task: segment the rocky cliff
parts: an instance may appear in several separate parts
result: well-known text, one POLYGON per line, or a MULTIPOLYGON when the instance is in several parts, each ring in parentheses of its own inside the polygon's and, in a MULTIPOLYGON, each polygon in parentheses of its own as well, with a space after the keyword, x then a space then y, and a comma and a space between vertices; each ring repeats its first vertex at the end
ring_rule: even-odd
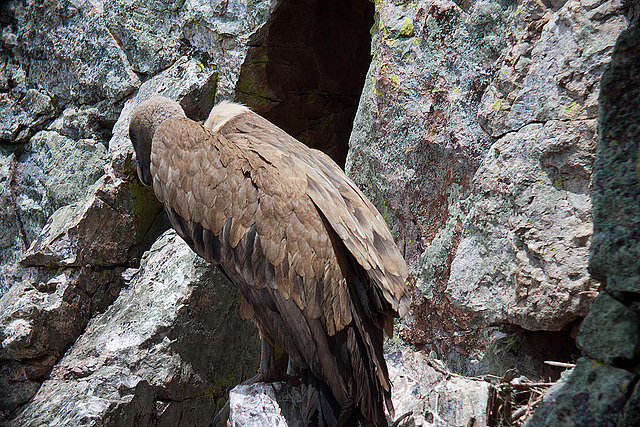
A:
MULTIPOLYGON (((238 293, 217 270, 196 257, 171 230, 151 192, 138 183, 132 164, 127 122, 135 105, 157 93, 178 100, 191 118, 202 121, 216 100, 241 100, 307 144, 331 154, 366 193, 386 219, 411 268, 412 309, 387 345, 397 414, 412 408, 414 425, 493 425, 501 419, 518 424, 528 415, 530 425, 561 424, 564 416, 579 420, 579 425, 634 423, 638 415, 638 254, 640 158, 638 154, 638 2, 618 0, 323 1, 254 0, 151 2, 126 1, 10 1, 0 4, 0 293, 0 425, 207 425, 228 395, 227 388, 253 375, 259 353, 254 327, 238 317, 238 293), (578 363, 545 397, 536 413, 522 411, 516 418, 501 400, 521 383, 556 381, 565 368, 544 364, 548 361, 578 363)), ((297 391, 280 385, 253 389, 237 388, 229 395, 240 426, 245 421, 243 409, 261 395, 263 419, 296 425, 285 413, 296 405, 297 391)))

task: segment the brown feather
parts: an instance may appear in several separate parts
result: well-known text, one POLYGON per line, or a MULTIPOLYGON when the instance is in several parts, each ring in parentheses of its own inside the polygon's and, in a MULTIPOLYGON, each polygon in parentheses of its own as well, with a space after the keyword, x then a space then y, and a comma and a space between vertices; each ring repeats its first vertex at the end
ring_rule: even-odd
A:
POLYGON ((165 204, 173 226, 194 250, 213 263, 219 263, 241 292, 267 339, 280 344, 302 369, 309 369, 315 377, 326 383, 341 409, 340 419, 344 422, 355 409, 365 421, 384 425, 383 400, 391 411, 390 385, 382 353, 383 328, 393 324, 393 317, 406 313, 408 298, 404 284, 407 268, 382 217, 361 192, 325 154, 308 148, 256 114, 233 105, 228 112, 214 110, 207 123, 215 133, 184 117, 171 117, 156 129, 152 145, 151 170, 155 195, 165 204))

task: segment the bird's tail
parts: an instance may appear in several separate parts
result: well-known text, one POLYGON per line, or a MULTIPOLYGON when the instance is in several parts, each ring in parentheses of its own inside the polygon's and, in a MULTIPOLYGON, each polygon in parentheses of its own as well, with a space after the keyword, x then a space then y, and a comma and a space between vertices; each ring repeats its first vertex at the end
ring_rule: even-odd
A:
POLYGON ((303 391, 303 403, 302 407, 303 413, 303 420, 305 420, 305 425, 323 427, 333 427, 341 425, 356 425, 348 423, 348 420, 343 420, 347 414, 340 406, 334 397, 328 385, 313 375, 309 369, 305 369, 302 373, 303 391))

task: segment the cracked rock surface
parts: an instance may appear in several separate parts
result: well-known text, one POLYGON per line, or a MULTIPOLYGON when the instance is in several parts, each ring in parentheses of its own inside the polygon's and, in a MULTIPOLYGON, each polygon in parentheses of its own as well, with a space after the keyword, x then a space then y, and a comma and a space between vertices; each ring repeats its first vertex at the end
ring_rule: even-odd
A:
POLYGON ((591 186, 597 134, 599 84, 620 34, 628 27, 627 7, 619 0, 517 1, 458 1, 438 0, 407 2, 385 0, 376 3, 376 24, 373 29, 372 60, 355 121, 346 169, 384 215, 413 270, 415 281, 413 310, 399 328, 402 337, 419 348, 434 352, 451 367, 466 374, 503 374, 513 363, 494 351, 501 341, 514 341, 508 354, 517 354, 546 333, 548 354, 516 363, 517 368, 537 378, 558 377, 560 371, 545 367, 538 357, 567 358, 562 349, 575 348, 575 328, 588 311, 601 286, 587 273, 590 240, 593 234, 591 186))
POLYGON ((129 272, 130 279, 113 304, 101 314, 93 318, 87 328, 59 362, 33 398, 9 424, 15 426, 58 425, 90 425, 94 423, 110 425, 204 425, 210 423, 227 386, 242 378, 244 372, 254 370, 259 352, 256 337, 250 338, 254 326, 240 318, 237 292, 220 271, 196 256, 171 229, 159 239, 145 255, 137 272, 129 272), (210 349, 224 349, 224 351, 206 351, 203 345, 210 349), (242 355, 232 359, 227 354, 242 355))
MULTIPOLYGON (((530 425, 560 424, 567 415, 587 425, 614 422, 637 425, 640 411, 638 377, 629 367, 638 365, 639 253, 638 71, 638 5, 620 0, 382 0, 370 3, 347 2, 329 11, 317 0, 139 1, 12 0, 0 3, 0 425, 208 425, 225 398, 228 387, 254 375, 258 349, 255 327, 239 318, 237 292, 218 271, 197 258, 172 231, 154 194, 137 181, 128 129, 131 112, 141 102, 158 93, 180 102, 189 117, 202 121, 217 100, 241 98, 263 113, 282 119, 282 127, 346 162, 346 170, 384 215, 411 268, 412 309, 386 345, 397 417, 412 408, 414 425, 484 425, 496 422, 487 414, 492 385, 462 375, 498 375, 514 368, 533 380, 558 379, 561 369, 543 365, 544 360, 571 362, 584 351, 575 368, 557 384, 530 419, 530 425)), ((230 392, 237 425, 259 424, 265 418, 295 426, 300 392, 288 386, 257 384, 230 392)))
MULTIPOLYGON (((192 118, 203 121, 216 99, 230 98, 247 49, 247 40, 265 22, 274 5, 267 1, 231 1, 216 5, 204 2, 153 2, 141 7, 133 1, 104 2, 100 0, 81 2, 67 1, 11 1, 0 4, 0 261, 0 425, 4 425, 20 414, 16 425, 66 424, 77 425, 90 422, 161 425, 209 423, 225 389, 255 371, 255 327, 238 319, 236 311, 213 324, 194 325, 197 320, 184 312, 206 317, 217 308, 215 295, 235 308, 237 293, 212 286, 218 282, 198 272, 177 283, 166 283, 181 305, 197 297, 198 306, 171 306, 181 314, 158 314, 156 336, 172 328, 177 339, 154 348, 176 356, 165 376, 154 376, 155 366, 147 367, 144 375, 136 371, 123 386, 110 352, 90 382, 104 392, 92 396, 78 375, 80 335, 89 331, 99 315, 109 309, 124 321, 134 313, 114 304, 123 286, 131 286, 127 268, 137 266, 145 253, 168 226, 155 196, 138 182, 132 162, 133 149, 128 138, 128 121, 134 106, 157 93, 178 100, 192 118), (234 336, 227 337, 216 328, 227 323, 234 336), (195 338, 181 327, 204 333, 195 338), (224 338, 229 342, 211 340, 208 333, 224 338), (201 349, 202 341, 212 344, 206 352, 201 349), (233 340, 242 341, 244 348, 232 346, 233 340), (59 414, 49 419, 47 407, 59 414), (133 406, 114 404, 134 401, 133 406), (221 351, 231 344, 232 352, 221 351)), ((185 256, 173 269, 190 269, 196 261, 185 256)), ((161 311, 170 309, 150 297, 149 304, 161 311)), ((140 347, 140 359, 153 363, 140 347)), ((133 328, 127 337, 145 332, 133 328)))

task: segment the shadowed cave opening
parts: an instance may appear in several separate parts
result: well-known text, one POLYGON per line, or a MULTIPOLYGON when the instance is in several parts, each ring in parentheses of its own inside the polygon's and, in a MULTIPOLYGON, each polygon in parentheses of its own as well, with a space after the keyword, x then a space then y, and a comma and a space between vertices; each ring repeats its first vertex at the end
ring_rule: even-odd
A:
POLYGON ((368 0, 343 1, 339 0, 283 0, 270 19, 252 41, 236 87, 236 101, 246 105, 307 145, 323 151, 333 158, 340 166, 344 167, 351 130, 370 61, 371 28, 374 22, 374 5, 368 0))

